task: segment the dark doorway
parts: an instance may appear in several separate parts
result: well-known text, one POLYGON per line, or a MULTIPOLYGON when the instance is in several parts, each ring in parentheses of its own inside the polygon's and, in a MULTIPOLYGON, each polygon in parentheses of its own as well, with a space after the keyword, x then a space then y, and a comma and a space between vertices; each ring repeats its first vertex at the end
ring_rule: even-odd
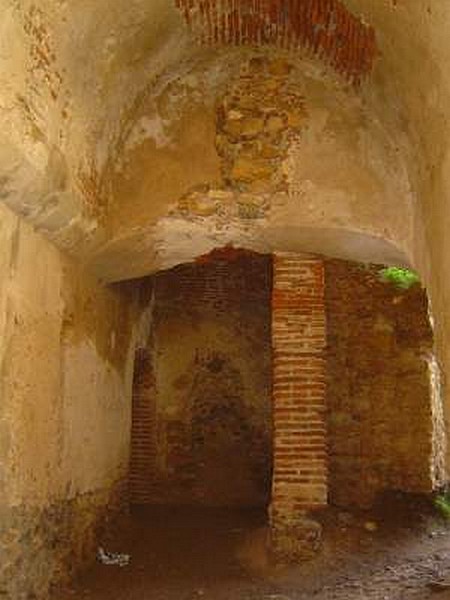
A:
POLYGON ((133 504, 192 505, 234 507, 267 507, 270 499, 272 458, 271 371, 271 307, 272 265, 270 257, 240 250, 224 249, 204 257, 196 263, 179 266, 149 278, 152 290, 150 332, 146 346, 140 349, 137 357, 134 389, 131 481, 133 504))

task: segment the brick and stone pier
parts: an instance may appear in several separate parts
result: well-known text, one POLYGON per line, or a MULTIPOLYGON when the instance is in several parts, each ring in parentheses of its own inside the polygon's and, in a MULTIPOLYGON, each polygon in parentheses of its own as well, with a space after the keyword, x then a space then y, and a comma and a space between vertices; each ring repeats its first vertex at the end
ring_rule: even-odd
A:
POLYGON ((273 402, 274 454, 272 490, 272 501, 270 509, 272 551, 276 560, 291 562, 307 558, 316 552, 320 546, 321 530, 319 523, 314 520, 314 512, 327 505, 327 455, 325 397, 325 355, 326 333, 324 295, 324 269, 322 260, 285 253, 274 255, 273 268, 272 323, 273 365, 273 402))

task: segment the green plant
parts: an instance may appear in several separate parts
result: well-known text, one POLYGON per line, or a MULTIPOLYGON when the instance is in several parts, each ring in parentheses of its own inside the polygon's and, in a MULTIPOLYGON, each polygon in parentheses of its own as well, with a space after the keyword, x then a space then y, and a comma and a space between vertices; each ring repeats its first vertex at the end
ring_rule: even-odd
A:
POLYGON ((441 515, 443 517, 447 520, 450 520, 450 496, 446 493, 442 493, 435 497, 434 502, 435 507, 441 515))
POLYGON ((421 282, 417 273, 411 270, 405 268, 395 267, 387 267, 380 270, 380 276, 382 280, 395 284, 398 287, 404 289, 408 289, 412 286, 421 282))

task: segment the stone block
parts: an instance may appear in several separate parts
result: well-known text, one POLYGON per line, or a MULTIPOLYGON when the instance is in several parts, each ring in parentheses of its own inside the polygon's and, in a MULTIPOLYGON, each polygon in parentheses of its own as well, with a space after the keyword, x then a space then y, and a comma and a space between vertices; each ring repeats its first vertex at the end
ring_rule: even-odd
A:
POLYGON ((234 193, 229 190, 216 189, 212 189, 208 191, 208 196, 211 200, 215 201, 228 203, 234 201, 234 193))
POLYGON ((232 179, 236 180, 236 181, 251 182, 255 180, 269 180, 272 174, 272 168, 271 164, 264 160, 260 159, 252 159, 245 157, 238 157, 232 168, 231 175, 232 179))
POLYGON ((306 112, 302 109, 294 109, 286 112, 287 123, 288 127, 293 128, 298 128, 304 125, 307 119, 306 112))
POLYGON ((274 159, 280 156, 281 155, 281 151, 280 150, 277 146, 268 144, 263 144, 260 149, 259 153, 262 158, 270 159, 274 159))
POLYGON ((245 138, 251 138, 255 137, 263 131, 264 125, 264 120, 260 117, 249 117, 244 119, 240 122, 241 126, 241 136, 245 138))
POLYGON ((274 76, 284 77, 288 75, 291 71, 292 67, 287 61, 282 58, 276 58, 269 63, 268 68, 269 73, 274 76))
POLYGON ((285 127, 285 123, 283 118, 279 116, 273 115, 275 116, 270 116, 267 120, 265 125, 265 129, 268 133, 272 134, 276 134, 281 132, 285 127))
POLYGON ((236 139, 241 137, 245 139, 250 139, 258 136, 264 130, 264 120, 258 116, 245 116, 237 111, 230 111, 227 116, 227 120, 225 123, 224 129, 225 133, 236 139), (229 117, 231 113, 232 117, 229 117))
POLYGON ((216 202, 211 198, 207 195, 203 195, 195 194, 195 196, 189 198, 188 209, 190 213, 196 216, 201 216, 205 217, 210 216, 216 213, 217 209, 216 202))
POLYGON ((318 522, 306 517, 301 517, 295 522, 272 523, 271 538, 271 552, 274 562, 282 564, 289 564, 302 562, 311 559, 320 551, 322 542, 322 526, 318 522))
POLYGON ((232 137, 233 139, 237 139, 241 136, 242 130, 242 124, 240 119, 228 119, 224 126, 224 131, 227 135, 232 137))

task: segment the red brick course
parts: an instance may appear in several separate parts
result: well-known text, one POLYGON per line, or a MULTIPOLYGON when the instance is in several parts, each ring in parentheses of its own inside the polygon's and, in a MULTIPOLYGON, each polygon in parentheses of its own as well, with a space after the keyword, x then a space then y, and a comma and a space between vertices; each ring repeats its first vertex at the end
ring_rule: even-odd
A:
POLYGON ((151 353, 146 349, 139 349, 136 354, 133 387, 133 404, 132 411, 133 415, 131 441, 130 488, 130 499, 132 504, 146 504, 151 500, 156 458, 156 442, 155 429, 156 413, 154 380, 151 353))
POLYGON ((176 0, 176 4, 188 24, 198 36, 201 43, 207 45, 247 45, 258 46, 268 44, 287 49, 306 48, 313 54, 329 63, 340 73, 356 84, 372 70, 374 60, 377 53, 374 28, 364 23, 347 9, 341 0, 176 0))
POLYGON ((272 332, 273 354, 273 405, 274 451, 271 515, 273 535, 276 539, 278 530, 284 536, 289 527, 301 521, 309 511, 323 507, 327 502, 327 456, 325 400, 325 363, 324 354, 326 337, 324 295, 324 273, 322 261, 312 258, 301 258, 291 254, 279 254, 274 257, 273 272, 273 291, 272 332))

